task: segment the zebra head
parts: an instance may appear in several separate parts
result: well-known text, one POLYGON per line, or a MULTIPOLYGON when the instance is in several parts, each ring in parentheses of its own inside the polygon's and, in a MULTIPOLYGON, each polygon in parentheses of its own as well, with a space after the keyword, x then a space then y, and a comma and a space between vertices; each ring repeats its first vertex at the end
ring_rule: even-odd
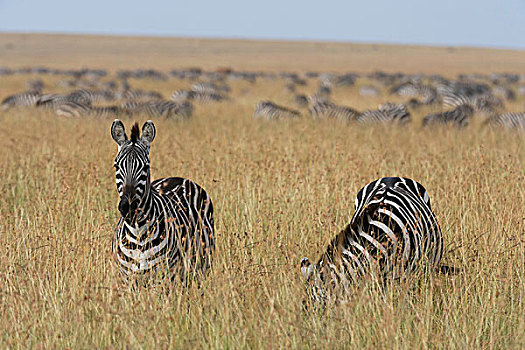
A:
POLYGON ((137 213, 140 206, 148 196, 150 191, 150 162, 149 155, 150 145, 155 136, 155 127, 152 121, 148 121, 143 125, 142 134, 140 138, 138 122, 132 126, 130 139, 127 137, 123 123, 117 119, 112 123, 111 132, 113 138, 118 145, 118 153, 115 159, 114 165, 116 173, 116 180, 117 188, 120 198, 118 208, 123 218, 133 223, 136 219, 137 213))

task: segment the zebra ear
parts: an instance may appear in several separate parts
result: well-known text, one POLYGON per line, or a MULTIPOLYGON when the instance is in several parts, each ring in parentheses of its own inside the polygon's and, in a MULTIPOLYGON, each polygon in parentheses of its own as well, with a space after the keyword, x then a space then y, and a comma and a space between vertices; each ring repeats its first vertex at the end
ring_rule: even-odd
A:
POLYGON ((141 140, 149 145, 151 144, 155 137, 156 133, 155 127, 153 122, 149 119, 143 126, 141 140))
POLYGON ((301 272, 305 280, 307 281, 310 279, 311 271, 312 273, 311 263, 310 263, 308 258, 304 257, 301 262, 301 272))
POLYGON ((121 146, 124 142, 128 140, 128 138, 125 132, 125 129, 123 124, 119 119, 115 119, 112 124, 111 129, 111 133, 112 137, 119 146, 121 146))

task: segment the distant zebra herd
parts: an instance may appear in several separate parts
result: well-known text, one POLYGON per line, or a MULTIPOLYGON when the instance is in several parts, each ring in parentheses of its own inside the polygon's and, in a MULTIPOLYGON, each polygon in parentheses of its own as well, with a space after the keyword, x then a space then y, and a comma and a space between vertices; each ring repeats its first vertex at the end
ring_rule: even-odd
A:
POLYGON ((85 116, 102 118, 120 116, 131 116, 143 114, 151 118, 172 118, 185 119, 191 117, 193 113, 193 106, 192 101, 206 102, 222 100, 219 94, 189 91, 175 91, 173 101, 166 101, 154 94, 137 93, 137 91, 129 91, 120 95, 84 89, 80 89, 67 94, 42 94, 38 92, 32 91, 11 95, 3 100, 1 106, 4 111, 16 107, 29 107, 44 108, 55 111, 56 115, 68 117, 80 117, 85 116), (99 106, 96 103, 104 103, 122 101, 119 105, 99 106))
POLYGON ((525 95, 525 75, 503 73, 484 75, 477 74, 459 75, 455 81, 439 75, 410 74, 377 72, 366 74, 349 73, 339 74, 312 72, 283 72, 277 73, 236 71, 230 68, 225 68, 214 71, 204 71, 200 68, 176 69, 166 73, 151 69, 124 70, 116 72, 113 80, 109 80, 110 74, 104 70, 60 70, 42 67, 14 69, 0 68, 0 76, 23 74, 33 76, 26 84, 27 91, 5 97, 1 104, 4 111, 17 107, 32 107, 50 109, 60 116, 71 117, 107 117, 144 115, 149 118, 188 119, 194 114, 194 104, 232 102, 230 82, 242 80, 250 84, 248 89, 252 89, 259 80, 273 80, 285 83, 282 98, 294 104, 294 108, 265 99, 255 104, 253 118, 271 120, 299 118, 308 113, 315 120, 331 119, 358 124, 394 124, 405 125, 413 121, 414 111, 425 106, 432 110, 422 118, 422 126, 443 125, 464 128, 477 116, 484 119, 484 126, 516 130, 525 130, 525 111, 504 112, 506 103, 515 103, 525 95), (357 86, 362 99, 378 98, 384 94, 392 97, 388 99, 405 99, 400 103, 387 102, 379 104, 378 109, 360 110, 337 103, 332 100, 335 90, 351 94, 350 88, 357 86), (171 78, 189 81, 188 88, 175 90, 168 101, 159 91, 132 88, 130 81, 141 79, 166 82, 171 78), (57 82, 58 87, 70 91, 66 93, 43 92, 48 88, 39 75, 53 75, 67 78, 57 82), (360 79, 367 80, 360 84, 360 79))

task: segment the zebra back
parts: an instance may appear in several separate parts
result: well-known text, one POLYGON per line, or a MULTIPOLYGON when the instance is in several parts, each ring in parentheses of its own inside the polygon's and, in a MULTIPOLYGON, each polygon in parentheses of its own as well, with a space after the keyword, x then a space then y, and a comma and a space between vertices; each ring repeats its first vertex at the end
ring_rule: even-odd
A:
POLYGON ((410 114, 404 105, 400 104, 395 104, 387 102, 379 106, 378 110, 372 110, 366 111, 361 114, 357 116, 356 121, 361 124, 374 124, 381 123, 396 122, 400 124, 405 124, 410 122, 411 118, 410 114))
POLYGON ((435 114, 430 114, 424 117, 423 121, 422 126, 437 125, 439 124, 444 125, 453 125, 458 128, 462 128, 467 126, 470 120, 474 114, 474 108, 469 104, 464 104, 457 107, 453 110, 435 114))
POLYGON ((255 118, 264 118, 270 120, 284 119, 291 118, 300 117, 300 112, 289 108, 278 105, 270 101, 262 101, 256 104, 253 116, 255 118))
POLYGON ((510 130, 516 130, 525 131, 525 112, 510 112, 502 114, 498 115, 495 115, 486 120, 486 124, 494 129, 499 127, 510 130))
POLYGON ((311 105, 309 109, 312 116, 315 119, 331 118, 343 121, 354 121, 359 113, 355 110, 349 107, 337 105, 331 102, 323 101, 316 101, 311 105))

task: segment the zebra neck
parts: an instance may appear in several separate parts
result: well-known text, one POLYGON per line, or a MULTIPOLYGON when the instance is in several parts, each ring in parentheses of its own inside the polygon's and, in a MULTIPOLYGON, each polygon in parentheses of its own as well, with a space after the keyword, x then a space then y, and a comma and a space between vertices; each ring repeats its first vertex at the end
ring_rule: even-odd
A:
POLYGON ((151 196, 150 202, 151 206, 150 211, 151 213, 156 219, 159 222, 163 221, 165 218, 170 216, 170 214, 167 214, 166 211, 170 206, 170 199, 167 197, 159 193, 154 189, 152 188, 150 192, 150 198, 151 196))
POLYGON ((148 222, 150 222, 155 219, 155 215, 153 211, 154 208, 153 201, 152 189, 148 188, 149 186, 146 187, 145 195, 141 201, 139 205, 137 210, 138 214, 135 222, 139 227, 144 225, 148 222))

